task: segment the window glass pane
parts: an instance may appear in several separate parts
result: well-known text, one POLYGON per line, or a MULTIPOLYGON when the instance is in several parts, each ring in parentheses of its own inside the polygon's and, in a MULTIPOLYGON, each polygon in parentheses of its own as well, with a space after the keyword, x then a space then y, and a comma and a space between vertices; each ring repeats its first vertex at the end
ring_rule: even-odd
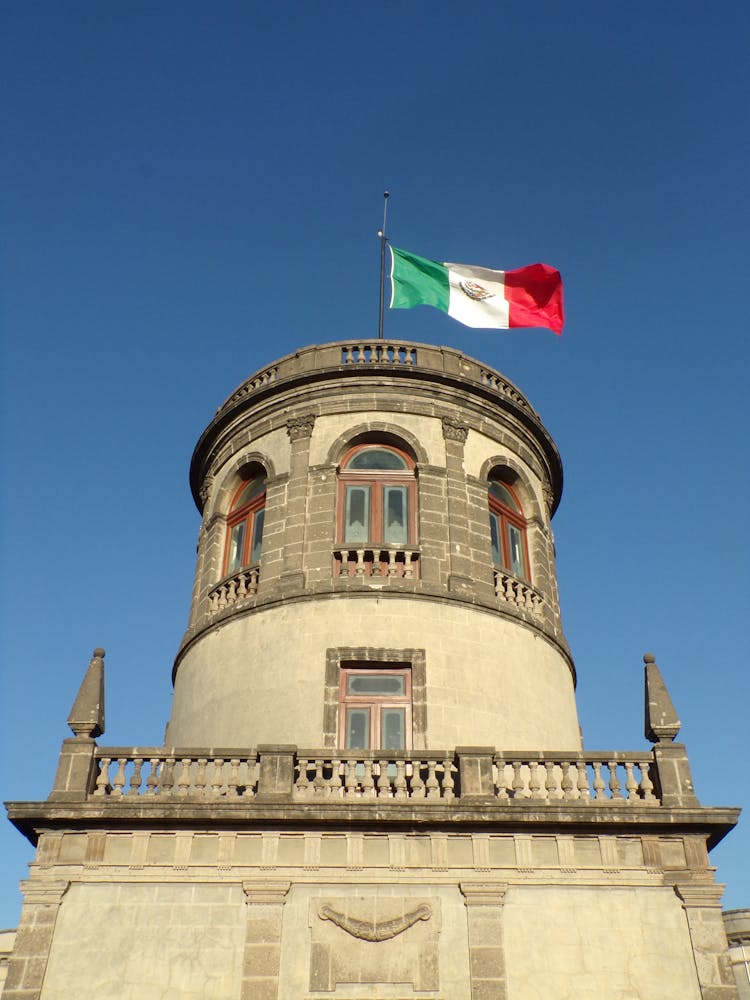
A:
POLYGON ((498 516, 494 513, 490 512, 489 517, 491 540, 492 558, 495 565, 502 566, 502 558, 500 544, 500 533, 498 516))
POLYGON ((404 470, 408 468, 407 464, 403 458, 395 452, 382 448, 369 448, 364 450, 357 452, 349 462, 346 468, 364 470, 404 470))
POLYGON ((256 496, 260 495, 265 488, 265 478, 262 475, 249 481, 240 494, 233 505, 233 509, 237 509, 243 506, 256 496))
POLYGON ((369 538, 369 508, 370 492, 369 487, 361 486, 347 486, 346 490, 345 521, 344 542, 367 542, 369 538))
POLYGON ((518 512, 519 507, 509 490, 500 482, 492 479, 489 483, 489 490, 492 495, 496 497, 505 505, 518 512))
POLYGON ((265 509, 262 508, 256 512, 254 517, 253 528, 252 549, 251 554, 251 564, 256 564, 260 562, 262 545, 262 539, 265 509))
POLYGON ((358 695, 405 695, 405 679, 403 675, 396 675, 357 674, 348 676, 347 693, 358 695))
POLYGON ((403 486, 385 486, 384 491, 384 542, 394 544, 406 544, 408 539, 407 522, 407 488, 403 486))
POLYGON ((382 708, 381 713, 381 748, 387 750, 398 750, 405 749, 404 735, 405 729, 405 712, 403 708, 382 708))
POLYGON ((227 564, 227 574, 236 572, 242 565, 242 556, 245 528, 245 522, 243 521, 232 527, 230 537, 227 564))
POLYGON ((370 710, 366 708, 348 708, 347 715, 346 748, 351 749, 369 749, 370 719, 370 710))
POLYGON ((525 577, 525 563, 523 551, 523 539, 521 531, 516 526, 509 524, 508 526, 510 549, 511 572, 516 576, 521 577, 525 577))

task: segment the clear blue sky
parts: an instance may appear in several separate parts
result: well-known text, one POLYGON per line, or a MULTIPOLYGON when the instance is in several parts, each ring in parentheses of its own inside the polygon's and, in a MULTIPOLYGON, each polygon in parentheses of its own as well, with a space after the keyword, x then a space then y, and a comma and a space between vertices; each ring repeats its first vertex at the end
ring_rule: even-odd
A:
MULTIPOLYGON (((704 804, 750 806, 748 783, 748 290, 750 7, 740 3, 627 4, 481 2, 466 8, 446 2, 128 3, 18 3, 0 12, 0 317, 2 346, 2 798, 41 799, 49 792, 70 706, 94 645, 107 648, 107 745, 159 744, 169 710, 171 664, 186 623, 199 521, 188 491, 187 468, 194 443, 218 405, 252 370, 305 344, 376 333, 378 241, 384 187, 391 190, 389 234, 395 244, 436 259, 512 268, 541 259, 562 269, 568 321, 562 339, 544 331, 471 331, 428 308, 388 314, 386 336, 450 345, 498 367, 525 390, 558 443, 565 466, 565 492, 555 523, 564 622, 578 667, 580 715, 588 748, 643 749, 642 653, 655 651, 681 718, 699 796, 704 804)), ((750 817, 715 853, 728 907, 750 905, 750 817)), ((18 884, 32 851, 9 824, 0 823, 0 927, 15 925, 19 910, 18 884)))

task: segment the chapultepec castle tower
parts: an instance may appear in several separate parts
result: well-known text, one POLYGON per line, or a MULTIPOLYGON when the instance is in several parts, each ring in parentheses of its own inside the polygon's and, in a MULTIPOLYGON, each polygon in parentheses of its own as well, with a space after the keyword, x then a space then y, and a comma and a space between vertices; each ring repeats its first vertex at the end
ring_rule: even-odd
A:
POLYGON ((37 847, 3 997, 7 999, 281 1000, 491 1000, 729 1000, 737 997, 709 850, 735 825, 738 809, 702 806, 696 797, 675 711, 653 656, 645 656, 647 750, 583 749, 575 699, 575 670, 560 619, 551 523, 562 489, 562 466, 554 442, 525 396, 502 375, 453 350, 412 343, 346 341, 302 349, 250 377, 223 404, 196 445, 190 482, 202 519, 189 625, 174 662, 174 701, 163 747, 104 747, 104 650, 96 650, 71 713, 53 789, 45 802, 11 802, 10 819, 37 847))

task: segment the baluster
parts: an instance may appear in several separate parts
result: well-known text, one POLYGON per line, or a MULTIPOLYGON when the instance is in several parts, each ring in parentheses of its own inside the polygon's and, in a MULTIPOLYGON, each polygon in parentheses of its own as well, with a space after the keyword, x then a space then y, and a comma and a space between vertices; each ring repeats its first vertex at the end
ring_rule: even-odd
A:
POLYGON ((143 757, 135 757, 133 771, 130 778, 128 795, 138 795, 141 783, 141 771, 143 763, 143 757))
POLYGON ((222 788, 224 787, 224 777, 223 773, 224 769, 224 758, 216 758, 213 763, 213 776, 211 784, 211 792, 214 797, 220 797, 222 788))
POLYGON ((633 775, 633 762, 625 762, 626 776, 625 786, 627 794, 627 801, 638 800, 638 784, 633 775))
POLYGON ((211 613, 212 613, 218 610, 218 595, 216 591, 213 591, 209 596, 209 609, 211 613))
POLYGON ((514 600, 514 595, 513 584, 512 580, 509 576, 503 575, 505 590, 505 600, 511 604, 514 600))
POLYGON ((585 761, 579 760, 576 765, 578 770, 578 781, 577 785, 578 789, 579 797, 582 801, 586 801, 590 800, 590 793, 588 776, 585 761))
POLYGON ((365 575, 365 549, 358 549, 356 552, 356 558, 355 575, 362 577, 365 575))
POLYGON ((174 777, 175 757, 166 757, 159 779, 159 791, 169 795, 174 787, 174 777))
POLYGON ((151 796, 155 795, 159 784, 159 758, 150 758, 150 768, 147 780, 146 781, 146 795, 151 796))
POLYGON ((494 591, 496 597, 501 599, 502 595, 502 585, 501 576, 498 571, 493 569, 493 573, 494 591))
POLYGON ((221 585, 218 590, 217 610, 221 610, 227 606, 227 592, 226 585, 221 585))
POLYGON ((494 782, 497 798, 504 803, 508 802, 510 798, 508 792, 512 785, 509 786, 506 780, 506 763, 502 757, 496 757, 494 764, 494 782))
POLYGON ((593 785, 596 800, 606 799, 605 790, 606 786, 604 780, 601 775, 602 762, 593 762, 594 776, 595 774, 593 785))
POLYGON ((573 779, 571 772, 573 765, 569 760, 563 763, 564 772, 562 781, 563 799, 567 800, 571 800, 575 798, 575 791, 577 787, 577 783, 573 779))
POLYGON ((377 783, 378 798, 391 798, 391 785, 388 773, 388 763, 381 759, 378 763, 379 776, 377 783))
POLYGON ((256 594, 257 592, 259 580, 259 576, 260 570, 256 567, 250 570, 250 587, 249 589, 251 594, 256 594))
POLYGON ((180 775, 177 782, 177 794, 180 796, 187 796, 190 785, 190 758, 181 758, 181 766, 180 775))
POLYGON ((424 799, 426 796, 426 791, 424 782, 421 775, 422 762, 419 760, 413 760, 406 765, 406 776, 409 780, 407 790, 407 797, 424 799))
POLYGON ((309 782, 307 772, 309 762, 307 758, 300 757, 298 765, 298 775, 295 787, 295 791, 299 796, 304 798, 309 797, 309 782))
POLYGON ((519 761, 513 761, 512 764, 514 774, 512 786, 513 794, 513 798, 519 798, 526 797, 525 790, 525 783, 522 774, 522 763, 519 761))
POLYGON ((233 798, 239 797, 239 772, 240 762, 239 758, 230 758, 230 774, 227 783, 227 793, 228 797, 233 798))
POLYGON ((442 791, 442 799, 445 801, 452 801, 455 797, 455 783, 453 775, 453 762, 451 758, 445 758, 442 763, 443 770, 442 791))
POLYGON ((545 788, 548 801, 562 798, 562 791, 559 789, 555 774, 555 768, 554 763, 550 761, 546 761, 544 765, 546 773, 545 782, 545 788))
POLYGON ((245 572, 240 572, 238 579, 237 598, 239 599, 243 598, 248 594, 246 582, 250 574, 245 572))
POLYGON ((125 784, 125 770, 127 762, 127 758, 119 758, 117 762, 118 764, 118 769, 113 781, 112 796, 118 798, 123 796, 123 788, 125 784))
POLYGON ((404 552, 403 577, 407 579, 412 579, 414 578, 417 559, 414 558, 416 554, 415 552, 409 550, 404 552))
POLYGON ((194 783, 194 791, 201 792, 205 790, 207 782, 206 783, 207 760, 206 758, 199 758, 197 762, 197 766, 194 783))
POLYGON ((363 798, 376 798, 375 782, 373 775, 373 761, 368 759, 364 761, 364 775, 362 781, 362 794, 363 798))
POLYGON ((228 583, 227 604, 232 604, 236 601, 237 597, 237 577, 231 579, 228 583))
POLYGON ((398 760, 396 763, 396 775, 394 783, 394 798, 399 799, 405 799, 408 797, 407 792, 407 786, 405 774, 405 760, 398 760))
POLYGON ((618 765, 616 761, 610 761, 608 764, 610 775, 609 787, 611 794, 611 799, 614 800, 621 797, 620 795, 621 785, 617 775, 617 769, 618 765))
POLYGON ((640 762, 641 777, 640 788, 643 800, 646 802, 656 803, 656 799, 653 793, 653 784, 650 778, 650 766, 648 762, 640 762))
POLYGON ((366 355, 365 357, 366 345, 359 345, 357 349, 358 352, 357 363, 363 366, 366 362, 366 355))
POLYGON ((388 557, 387 575, 390 577, 394 577, 398 575, 398 568, 396 558, 397 553, 396 550, 391 549, 387 551, 388 557))
POLYGON ((437 760, 427 760, 427 776, 424 787, 425 789, 424 794, 427 799, 440 799, 440 788, 437 776, 437 760))
POLYGON ((542 785, 540 777, 538 773, 538 763, 534 761, 529 762, 530 774, 529 784, 530 794, 531 799, 545 799, 545 793, 542 789, 542 785))
POLYGON ((357 762, 352 759, 348 759, 346 763, 346 798, 352 798, 357 796, 357 783, 356 772, 357 762))
POLYGON ((340 797, 342 788, 341 773, 341 763, 340 759, 333 758, 332 765, 330 785, 330 792, 331 796, 340 797))
POLYGON ((99 763, 99 772, 97 776, 94 796, 103 796, 109 793, 109 769, 112 759, 109 757, 101 757, 99 763))
POLYGON ((321 797, 325 795, 327 791, 327 787, 323 772, 323 759, 317 758, 314 763, 315 765, 315 776, 313 780, 313 797, 321 797))

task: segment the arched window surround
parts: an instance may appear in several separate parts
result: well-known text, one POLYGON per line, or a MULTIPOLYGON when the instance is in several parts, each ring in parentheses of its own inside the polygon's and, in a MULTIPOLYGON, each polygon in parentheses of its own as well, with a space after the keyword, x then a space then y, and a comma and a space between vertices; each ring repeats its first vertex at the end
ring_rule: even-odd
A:
POLYGON ((531 576, 527 534, 527 521, 518 494, 509 481, 513 476, 508 469, 494 467, 488 478, 488 497, 491 552, 494 566, 510 574, 519 579, 531 582, 531 576))
POLYGON ((246 477, 235 490, 227 515, 226 536, 222 575, 230 575, 250 566, 258 565, 261 559, 263 526, 265 517, 266 485, 267 479, 265 469, 259 466, 254 466, 246 470, 246 477))
POLYGON ((389 547, 415 545, 417 537, 417 498, 415 462, 409 453, 390 440, 371 439, 350 446, 343 455, 338 471, 338 488, 336 534, 338 544, 354 546, 380 546, 389 547))

